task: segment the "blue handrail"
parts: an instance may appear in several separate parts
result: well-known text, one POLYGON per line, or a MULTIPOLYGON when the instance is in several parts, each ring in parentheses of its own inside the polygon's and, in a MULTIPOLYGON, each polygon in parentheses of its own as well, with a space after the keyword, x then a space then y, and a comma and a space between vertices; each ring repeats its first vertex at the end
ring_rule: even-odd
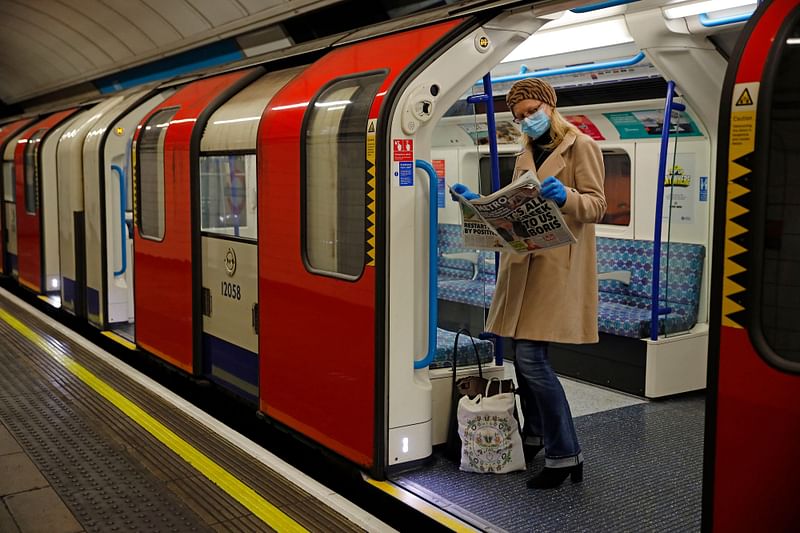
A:
POLYGON ((607 0, 605 1, 590 5, 571 9, 570 11, 576 13, 584 13, 598 10, 610 7, 632 3, 639 0, 607 0))
MULTIPOLYGON (((528 71, 527 67, 523 65, 520 73, 515 75, 502 76, 493 78, 491 83, 496 83, 511 82, 534 77, 547 77, 566 74, 571 74, 611 68, 617 68, 631 66, 640 62, 645 58, 645 53, 641 51, 637 54, 629 58, 625 59, 567 67, 555 69, 532 71, 528 71)), ((482 80, 474 84, 477 85, 482 84, 482 80)))
POLYGON ((703 27, 713 27, 742 22, 747 21, 752 15, 754 11, 751 12, 728 17, 712 18, 706 13, 702 13, 698 15, 699 21, 703 27))
POLYGON ((126 250, 127 246, 125 217, 127 200, 126 199, 125 174, 121 167, 113 163, 111 166, 112 171, 116 171, 119 177, 120 189, 120 220, 121 226, 120 230, 121 246, 121 269, 114 272, 114 276, 118 277, 125 273, 127 268, 127 263, 126 250))
POLYGON ((673 102, 675 85, 675 81, 669 81, 668 83, 662 130, 659 164, 654 227, 653 265, 651 292, 651 310, 650 337, 654 342, 658 337, 658 318, 660 314, 666 314, 668 310, 659 308, 660 267, 662 222, 664 187, 669 138, 671 127, 671 115, 673 108, 680 111, 685 110, 685 105, 673 102))
POLYGON ((429 298, 428 313, 428 348, 427 353, 423 359, 414 361, 414 368, 419 369, 428 367, 434 359, 437 343, 438 299, 438 287, 437 283, 438 277, 437 247, 438 235, 438 177, 434 168, 428 161, 418 159, 415 163, 416 167, 425 171, 430 178, 429 197, 429 273, 428 294, 429 298))

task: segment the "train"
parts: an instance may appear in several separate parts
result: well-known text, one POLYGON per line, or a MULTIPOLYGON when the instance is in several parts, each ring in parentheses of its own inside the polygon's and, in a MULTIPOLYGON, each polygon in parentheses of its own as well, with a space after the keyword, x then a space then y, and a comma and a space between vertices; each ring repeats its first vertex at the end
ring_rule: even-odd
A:
MULTIPOLYGON (((705 531, 788 530, 794 522, 792 481, 800 466, 794 446, 800 436, 800 349, 794 312, 797 307, 797 183, 800 40, 800 4, 795 0, 719 2, 614 0, 597 3, 557 0, 542 2, 491 2, 467 9, 440 7, 290 52, 276 51, 167 81, 149 82, 95 98, 62 102, 1 120, 0 139, 2 159, 2 275, 66 315, 87 322, 104 336, 193 377, 209 380, 242 400, 242 406, 349 462, 374 480, 390 480, 395 472, 424 466, 446 438, 450 398, 454 332, 467 327, 481 350, 485 376, 503 376, 503 358, 514 360, 507 343, 480 335, 494 291, 495 254, 466 249, 459 242, 460 212, 446 188, 458 181, 485 195, 508 183, 521 142, 503 96, 515 80, 542 76, 556 88, 560 113, 599 144, 604 154, 608 211, 597 227, 601 291, 601 342, 590 347, 554 346, 553 365, 562 374, 652 400, 706 389, 702 518, 705 531)), ((477 372, 472 363, 458 372, 477 372)))

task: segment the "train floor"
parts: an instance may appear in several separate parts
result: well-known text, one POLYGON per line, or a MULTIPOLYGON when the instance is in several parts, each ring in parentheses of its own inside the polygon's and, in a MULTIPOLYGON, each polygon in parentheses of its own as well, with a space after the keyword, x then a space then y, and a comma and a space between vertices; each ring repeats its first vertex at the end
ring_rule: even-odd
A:
MULTIPOLYGON (((461 472, 458 465, 439 452, 428 466, 394 477, 392 481, 410 492, 427 499, 485 531, 533 532, 626 531, 700 531, 705 398, 703 393, 690 393, 663 400, 649 401, 562 378, 562 383, 571 406, 584 457, 584 481, 573 485, 568 478, 558 489, 541 491, 527 489, 525 482, 545 465, 542 452, 528 463, 526 471, 503 474, 481 474, 461 472)), ((507 362, 507 377, 514 374, 507 362)))
POLYGON ((210 417, 203 412, 7 293, 0 289, 0 531, 5 533, 32 532, 66 533, 87 531, 386 531, 392 528, 210 417))

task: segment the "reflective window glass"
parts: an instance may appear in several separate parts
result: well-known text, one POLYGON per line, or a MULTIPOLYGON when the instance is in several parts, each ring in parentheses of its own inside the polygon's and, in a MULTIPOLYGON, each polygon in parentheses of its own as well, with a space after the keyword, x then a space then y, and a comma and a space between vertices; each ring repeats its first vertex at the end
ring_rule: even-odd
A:
POLYGON ((256 154, 240 154, 238 155, 221 155, 201 156, 200 164, 201 230, 246 239, 257 239, 256 154))
POLYGON ((366 251, 367 186, 366 149, 367 124, 370 107, 385 74, 379 73, 339 81, 326 88, 309 107, 304 138, 305 158, 305 174, 304 237, 306 258, 310 268, 316 271, 353 277, 359 276, 365 263, 366 251))
MULTIPOLYGON (((761 84, 762 90, 772 91, 772 97, 768 130, 769 147, 767 173, 762 177, 766 182, 766 202, 764 214, 761 295, 760 307, 762 334, 777 359, 776 364, 786 360, 796 363, 800 362, 800 322, 797 318, 800 313, 800 169, 800 79, 797 75, 800 70, 800 16, 796 15, 793 27, 783 42, 778 44, 778 67, 772 84, 761 84)), ((757 131, 757 138, 763 132, 757 131)))
POLYGON ((164 160, 164 142, 170 119, 177 113, 177 107, 158 111, 147 121, 138 139, 138 159, 137 170, 139 214, 138 225, 142 237, 158 240, 163 239, 165 231, 164 160))
POLYGON ((39 171, 38 156, 39 148, 41 139, 45 133, 44 129, 38 131, 29 138, 25 146, 24 157, 24 201, 26 213, 31 214, 35 214, 38 209, 39 171))
POLYGON ((601 223, 610 225, 629 226, 631 217, 631 158, 625 150, 603 150, 605 173, 604 189, 607 205, 607 209, 601 223))
POLYGON ((4 200, 10 202, 15 202, 15 192, 16 186, 14 168, 14 163, 10 161, 4 161, 3 166, 4 199, 4 200))

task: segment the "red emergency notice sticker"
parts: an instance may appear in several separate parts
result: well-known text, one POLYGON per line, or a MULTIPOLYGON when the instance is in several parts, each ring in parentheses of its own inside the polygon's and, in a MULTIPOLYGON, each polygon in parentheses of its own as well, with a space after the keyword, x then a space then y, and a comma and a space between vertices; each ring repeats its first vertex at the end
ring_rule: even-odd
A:
POLYGON ((399 162, 413 162, 413 139, 393 139, 393 160, 399 162))

